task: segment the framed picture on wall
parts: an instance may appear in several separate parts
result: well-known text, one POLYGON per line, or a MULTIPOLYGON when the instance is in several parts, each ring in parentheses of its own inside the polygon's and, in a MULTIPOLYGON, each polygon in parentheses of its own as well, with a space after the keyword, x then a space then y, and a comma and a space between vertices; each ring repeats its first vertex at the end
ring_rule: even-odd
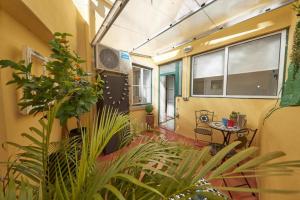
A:
MULTIPOLYGON (((25 62, 25 65, 32 63, 31 75, 39 76, 44 75, 46 75, 46 70, 45 63, 48 62, 49 59, 33 49, 29 47, 24 47, 23 54, 23 58, 25 62)), ((23 92, 21 87, 20 89, 17 90, 17 101, 21 101, 20 100, 23 96, 23 92)), ((28 115, 31 109, 29 107, 22 110, 21 110, 20 106, 19 109, 20 113, 24 115, 28 115)))

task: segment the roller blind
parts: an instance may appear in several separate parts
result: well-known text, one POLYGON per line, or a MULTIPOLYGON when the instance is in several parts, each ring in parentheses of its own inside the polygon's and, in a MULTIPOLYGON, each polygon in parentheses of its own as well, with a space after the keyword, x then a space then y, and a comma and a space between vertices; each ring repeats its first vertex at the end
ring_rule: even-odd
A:
POLYGON ((253 41, 248 42, 235 46, 229 47, 228 68, 228 74, 236 74, 256 72, 263 71, 276 70, 279 68, 280 48, 281 38, 281 34, 275 34, 277 35, 270 36, 253 41))
POLYGON ((224 50, 214 52, 197 56, 196 55, 193 59, 193 78, 203 78, 219 76, 223 76, 224 72, 224 60, 225 54, 224 50))

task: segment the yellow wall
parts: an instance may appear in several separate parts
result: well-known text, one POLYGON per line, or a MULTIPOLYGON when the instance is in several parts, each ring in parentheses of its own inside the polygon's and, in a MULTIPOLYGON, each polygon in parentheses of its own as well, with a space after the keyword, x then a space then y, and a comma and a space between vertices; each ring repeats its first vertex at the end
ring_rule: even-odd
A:
MULTIPOLYGON (((162 61, 158 64, 179 58, 183 58, 183 72, 182 89, 183 97, 190 96, 190 64, 191 56, 195 54, 205 52, 234 43, 269 33, 287 28, 291 25, 294 13, 293 14, 291 6, 288 6, 265 14, 229 28, 225 29, 189 44, 193 47, 193 51, 185 55, 183 52, 182 47, 174 50, 178 54, 173 57, 162 61)), ((178 109, 179 118, 176 121, 176 132, 183 134, 189 137, 194 137, 193 129, 195 128, 194 110, 206 109, 215 111, 216 116, 216 120, 221 120, 222 117, 227 116, 233 111, 238 111, 247 114, 248 121, 248 125, 253 128, 258 128, 260 116, 265 113, 275 104, 276 100, 260 99, 243 99, 221 98, 208 98, 190 97, 188 101, 183 101, 181 97, 176 98, 176 105, 178 109)), ((216 132, 214 136, 218 139, 222 135, 216 132)), ((289 36, 290 38, 292 36, 290 31, 289 36)))
MULTIPOLYGON (((299 156, 300 148, 299 146, 300 142, 300 136, 299 138, 300 130, 300 117, 300 107, 289 107, 280 109, 275 112, 266 120, 264 124, 261 124, 260 140, 261 154, 273 151, 280 150, 286 153, 288 155, 279 161, 292 160, 300 160, 300 154, 299 156)), ((288 177, 275 177, 263 179, 259 184, 263 187, 275 188, 280 189, 299 190, 300 186, 300 175, 299 173, 294 176, 288 177)), ((261 194, 261 199, 273 199, 296 200, 300 199, 300 194, 296 195, 288 195, 266 194, 261 194)), ((291 52, 292 48, 293 39, 296 22, 296 15, 294 15, 292 19, 288 50, 289 54, 291 52)))
MULTIPOLYGON (((290 107, 286 108, 283 108, 273 113, 270 118, 266 120, 264 126, 261 127, 260 138, 260 145, 262 154, 278 150, 285 152, 287 156, 277 161, 296 160, 300 160, 300 154, 299 156, 300 148, 299 146, 300 142, 300 136, 299 138, 300 130, 299 118, 300 114, 300 107, 290 107)), ((261 187, 270 188, 282 189, 295 190, 299 190, 300 186, 300 176, 299 172, 293 176, 285 177, 275 177, 262 179, 260 183, 261 187)), ((286 200, 296 200, 300 199, 300 194, 292 195, 265 194, 264 194, 261 194, 261 199, 264 200, 270 200, 268 199, 277 200, 283 199, 286 200)))
MULTIPOLYGON (((76 51, 78 51, 81 56, 90 60, 88 41, 88 27, 76 10, 71 0, 32 0, 28 1, 12 0, 0 0, 0 59, 6 59, 19 60, 24 59, 22 54, 24 46, 30 47, 44 55, 49 57, 50 51, 47 41, 53 32, 57 31, 70 33, 75 36, 71 40, 71 47, 76 51)), ((10 80, 12 71, 9 69, 0 70, 0 124, 0 143, 7 141, 19 142, 24 143, 24 141, 20 135, 23 132, 27 131, 30 126, 34 126, 38 127, 38 120, 41 116, 36 117, 23 115, 18 111, 17 100, 16 87, 13 85, 6 86, 6 82, 10 80)), ((60 140, 61 136, 61 129, 57 120, 53 132, 52 141, 60 140)), ((13 153, 15 149, 8 149, 8 152, 0 152, 0 161, 5 160, 8 153, 13 153)), ((70 128, 74 126, 74 124, 70 124, 70 128)))
MULTIPOLYGON (((253 128, 257 128, 260 130, 256 139, 255 144, 261 146, 261 153, 265 153, 280 150, 286 152, 288 156, 283 160, 300 159, 300 136, 300 125, 299 121, 300 111, 300 107, 294 107, 286 108, 276 111, 263 125, 263 120, 268 112, 275 104, 277 100, 259 99, 244 99, 222 98, 207 98, 189 97, 189 101, 185 101, 179 96, 176 101, 179 117, 176 121, 176 132, 183 135, 194 138, 193 130, 195 126, 195 122, 194 111, 202 109, 210 110, 215 112, 216 120, 221 120, 222 117, 227 116, 233 111, 237 111, 247 114, 248 126, 253 128)), ((157 64, 160 64, 181 58, 183 59, 183 97, 190 96, 190 61, 192 55, 208 51, 234 43, 280 30, 286 28, 290 28, 288 46, 288 56, 291 52, 291 50, 296 19, 295 14, 291 6, 289 6, 273 11, 229 28, 220 31, 184 46, 192 45, 193 51, 185 55, 182 47, 178 48, 166 54, 154 58, 157 64)), ((259 182, 262 187, 273 188, 296 189, 300 189, 300 176, 298 173, 296 176, 284 178, 278 177, 263 180, 259 182)), ((275 194, 263 194, 261 199, 265 200, 288 199, 295 200, 300 199, 299 195, 282 196, 275 194)), ((219 142, 223 139, 220 132, 214 131, 214 141, 219 142)), ((204 137, 201 139, 210 139, 204 137)), ((287 63, 290 61, 288 57, 287 63)))
MULTIPOLYGON (((152 104, 154 108, 153 113, 154 113, 155 121, 155 126, 157 126, 157 120, 158 96, 158 86, 158 66, 154 64, 154 63, 151 58, 142 57, 138 56, 132 56, 132 61, 133 63, 152 68, 152 104)), ((145 116, 146 118, 145 106, 131 106, 130 111, 130 116, 132 120, 132 122, 138 126, 141 131, 145 128, 145 116)))

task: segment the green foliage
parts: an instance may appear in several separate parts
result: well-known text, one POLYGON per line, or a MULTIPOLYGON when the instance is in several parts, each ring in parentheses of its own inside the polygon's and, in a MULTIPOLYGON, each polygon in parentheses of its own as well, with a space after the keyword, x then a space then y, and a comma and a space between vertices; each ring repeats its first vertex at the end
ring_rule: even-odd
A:
MULTIPOLYGON (((281 107, 292 106, 299 106, 300 104, 300 70, 299 72, 300 66, 300 23, 298 19, 295 29, 293 46, 291 56, 291 62, 288 69, 288 78, 284 84, 282 98, 280 104, 281 107)), ((300 16, 300 4, 295 4, 294 7, 297 13, 297 16, 300 16)))
POLYGON ((24 200, 32 200, 33 198, 33 191, 31 186, 23 181, 20 182, 19 194, 18 195, 16 194, 17 188, 15 181, 12 179, 13 180, 9 180, 6 187, 4 189, 1 184, 0 187, 0 200, 17 200, 15 199, 24 200))
POLYGON ((92 105, 94 105, 102 95, 102 81, 99 76, 93 84, 89 79, 89 75, 79 65, 85 62, 75 52, 71 52, 69 43, 67 39, 70 35, 66 33, 54 33, 54 39, 49 42, 52 52, 50 59, 45 65, 46 70, 46 74, 39 76, 32 74, 32 63, 25 65, 24 60, 17 63, 9 60, 0 60, 0 67, 3 68, 9 67, 14 69, 13 78, 8 84, 16 84, 18 88, 23 88, 23 96, 19 104, 23 110, 25 108, 30 108, 30 114, 36 114, 40 112, 48 111, 55 101, 59 101, 68 96, 68 101, 64 101, 57 112, 56 115, 62 125, 66 124, 68 118, 74 117, 79 118, 80 115, 89 111, 92 105))
MULTIPOLYGON (((294 36, 293 48, 292 50, 291 59, 291 63, 294 67, 293 68, 293 77, 294 79, 299 70, 300 66, 300 23, 299 21, 296 25, 294 36)), ((300 6, 299 5, 295 6, 295 7, 298 14, 299 16, 300 12, 300 6)))
MULTIPOLYGON (((64 101, 50 108, 46 118, 40 120, 40 128, 30 128, 31 134, 24 133, 23 135, 31 145, 24 146, 13 143, 8 143, 22 150, 17 155, 15 160, 8 162, 7 175, 3 180, 3 188, 0 192, 0 199, 12 199, 11 195, 20 194, 19 199, 25 199, 22 195, 29 196, 33 199, 48 200, 52 199, 65 200, 86 200, 95 199, 116 200, 133 199, 146 200, 197 199, 204 196, 212 200, 222 200, 227 198, 214 189, 215 187, 204 180, 225 179, 239 177, 241 172, 245 173, 247 177, 254 177, 284 175, 291 175, 294 168, 300 168, 300 161, 269 162, 285 155, 281 152, 275 152, 256 157, 252 157, 258 150, 255 146, 241 151, 225 161, 224 159, 240 142, 235 142, 220 150, 215 156, 211 156, 209 147, 198 149, 193 149, 173 143, 168 143, 155 139, 147 138, 141 143, 110 159, 99 159, 101 153, 112 137, 128 126, 129 120, 128 116, 106 107, 101 114, 101 118, 96 117, 93 126, 86 132, 82 134, 82 144, 77 143, 75 139, 68 139, 58 144, 49 143, 54 119, 64 101)), ((223 187, 222 190, 230 190, 248 192, 259 192, 263 191, 293 193, 298 191, 239 188, 223 187)), ((19 197, 13 195, 13 200, 19 197)))
POLYGON ((145 108, 145 110, 148 114, 152 113, 153 109, 153 108, 152 104, 147 104, 145 108))

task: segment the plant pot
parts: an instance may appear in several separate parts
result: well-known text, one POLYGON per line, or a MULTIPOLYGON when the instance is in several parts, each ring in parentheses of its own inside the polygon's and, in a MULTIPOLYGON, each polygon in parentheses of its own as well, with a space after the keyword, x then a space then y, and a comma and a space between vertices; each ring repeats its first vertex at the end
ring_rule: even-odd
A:
POLYGON ((146 120, 147 130, 150 130, 154 128, 154 116, 151 112, 150 114, 146 114, 146 120))

